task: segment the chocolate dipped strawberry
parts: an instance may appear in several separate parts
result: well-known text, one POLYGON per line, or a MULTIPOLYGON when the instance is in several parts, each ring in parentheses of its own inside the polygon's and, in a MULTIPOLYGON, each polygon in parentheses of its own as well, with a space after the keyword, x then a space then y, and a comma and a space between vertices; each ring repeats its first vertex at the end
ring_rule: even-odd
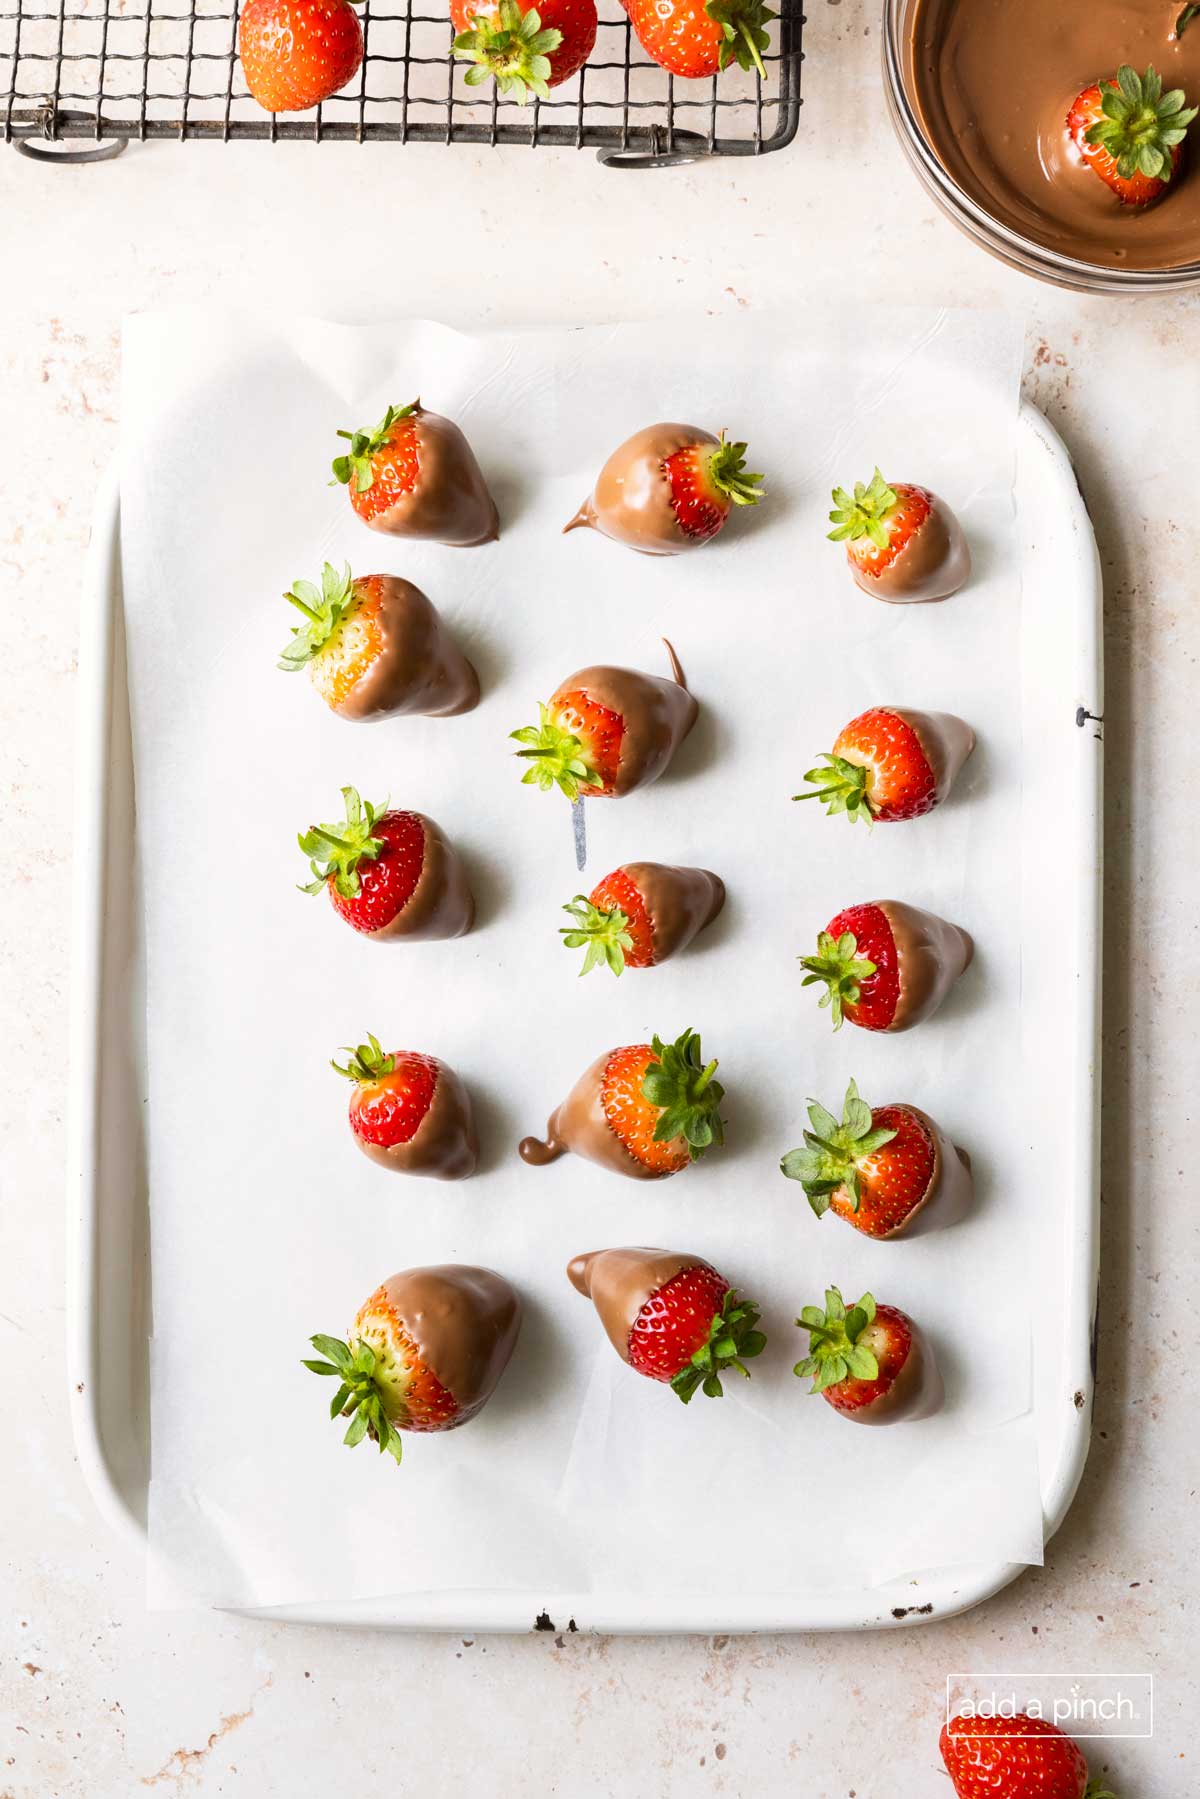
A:
POLYGON ((619 976, 625 967, 647 968, 667 960, 683 948, 718 915, 725 901, 725 887, 719 877, 707 870, 633 861, 618 868, 601 880, 587 897, 579 894, 563 908, 575 922, 559 930, 566 948, 586 950, 580 973, 584 974, 602 964, 619 976))
POLYGON ((745 472, 746 443, 732 443, 694 426, 663 422, 637 432, 614 451, 601 470, 592 493, 563 531, 587 527, 646 555, 674 555, 706 543, 723 529, 733 508, 757 504, 762 498, 762 475, 745 472))
POLYGON ((925 815, 945 799, 976 740, 972 728, 952 715, 879 705, 857 716, 842 729, 824 760, 829 766, 810 769, 804 777, 814 790, 793 797, 798 800, 820 798, 829 816, 843 814, 851 820, 865 819, 868 824, 909 820, 925 815))
POLYGON ((810 1130, 804 1132, 804 1147, 787 1152, 780 1163, 783 1175, 800 1182, 818 1219, 831 1210, 865 1235, 878 1239, 912 1235, 957 1222, 968 1210, 972 1196, 970 1162, 928 1115, 908 1103, 872 1108, 861 1099, 855 1081, 850 1080, 840 1122, 816 1101, 809 1101, 810 1130))
POLYGON ((834 1030, 840 1029, 844 1018, 866 1030, 895 1032, 909 1029, 931 1016, 972 960, 974 945, 967 932, 935 915, 898 901, 886 900, 852 906, 838 913, 819 935, 816 955, 800 959, 806 973, 802 985, 824 985, 819 1005, 830 1008, 834 1030))
POLYGON ((350 1419, 343 1441, 352 1448, 367 1437, 400 1462, 403 1431, 434 1432, 454 1428, 471 1420, 490 1398, 512 1354, 520 1328, 522 1303, 508 1280, 490 1270, 466 1265, 440 1265, 410 1269, 386 1280, 360 1307, 345 1341, 318 1334, 309 1339, 322 1359, 303 1361, 312 1372, 339 1381, 330 1406, 330 1417, 350 1419))
POLYGON ((725 1278, 699 1256, 648 1248, 615 1248, 574 1257, 566 1271, 574 1288, 592 1301, 609 1338, 621 1359, 645 1377, 668 1384, 686 1405, 698 1390, 711 1399, 722 1397, 722 1375, 732 1370, 748 1378, 745 1362, 758 1356, 766 1343, 755 1304, 740 1299, 725 1278))
POLYGON ((1042 1717, 990 1708, 950 1717, 940 1732, 939 1749, 957 1799, 1117 1799, 1104 1777, 1091 1778, 1081 1749, 1053 1723, 1042 1717))
POLYGON ((417 586, 396 577, 378 575, 354 578, 347 566, 340 572, 325 562, 320 585, 298 580, 285 597, 307 621, 295 628, 280 657, 279 668, 292 673, 307 668, 314 688, 338 716, 358 723, 400 714, 452 716, 471 710, 479 701, 479 683, 475 670, 450 638, 435 607, 417 586))
POLYGON ((330 1062, 335 1071, 353 1083, 349 1106, 349 1126, 360 1149, 376 1164, 398 1172, 456 1181, 474 1173, 479 1148, 468 1094, 456 1072, 436 1057, 417 1052, 386 1052, 373 1034, 365 1044, 345 1047, 346 1063, 330 1062))
POLYGON ((854 581, 866 594, 893 603, 937 601, 950 597, 966 583, 971 569, 970 551, 960 524, 948 505, 927 488, 906 483, 886 483, 877 467, 869 484, 857 483, 852 495, 839 487, 833 491, 834 509, 829 515, 836 528, 828 534, 831 541, 846 543, 847 560, 854 581))
POLYGON ((1162 78, 1152 65, 1140 76, 1129 64, 1122 64, 1113 76, 1087 86, 1072 102, 1067 118, 1067 136, 1079 167, 1101 182, 1122 206, 1141 211, 1162 198, 1181 161, 1188 129, 1197 116, 1197 107, 1187 107, 1182 89, 1163 90, 1162 78))
POLYGON ((356 788, 344 787, 345 820, 312 826, 298 837, 299 847, 309 859, 314 879, 300 888, 311 895, 326 890, 334 909, 356 930, 375 939, 426 940, 459 937, 471 928, 475 906, 461 859, 433 819, 414 811, 384 810, 362 800, 356 788))
POLYGON ((549 1120, 545 1138, 527 1137, 519 1144, 519 1153, 529 1165, 544 1166, 570 1151, 609 1170, 642 1181, 674 1175, 725 1139, 719 1106, 725 1090, 714 1078, 717 1061, 703 1062, 698 1034, 688 1030, 670 1045, 655 1036, 652 1042, 606 1051, 591 1064, 549 1120))
POLYGON ((349 441, 349 450, 332 461, 334 480, 347 486, 353 511, 372 529, 395 536, 436 541, 450 546, 473 547, 498 538, 498 512, 470 445, 457 424, 422 407, 419 401, 399 408, 390 406, 374 430, 338 431, 338 436, 349 441))
POLYGON ((824 1308, 806 1305, 796 1323, 809 1336, 809 1354, 794 1367, 796 1377, 812 1377, 811 1393, 818 1393, 842 1416, 862 1425, 882 1425, 925 1418, 939 1410, 945 1397, 941 1377, 929 1346, 914 1321, 895 1307, 877 1304, 869 1292, 847 1311, 838 1288, 826 1290, 824 1308))
POLYGON ((564 680, 541 710, 539 724, 511 732, 512 739, 523 745, 515 754, 529 764, 521 780, 548 792, 556 787, 572 801, 580 798, 621 797, 659 778, 695 722, 698 711, 671 643, 665 641, 673 673, 670 680, 612 666, 591 666, 564 680))

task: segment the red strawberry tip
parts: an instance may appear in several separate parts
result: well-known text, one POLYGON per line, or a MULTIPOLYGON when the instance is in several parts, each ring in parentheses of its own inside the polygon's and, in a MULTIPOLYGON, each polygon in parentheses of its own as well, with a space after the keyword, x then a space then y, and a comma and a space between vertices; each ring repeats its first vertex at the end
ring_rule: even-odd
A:
POLYGON ((539 724, 510 732, 510 738, 526 746, 513 753, 531 764, 522 777, 522 784, 535 784, 543 791, 550 791, 556 786, 572 802, 578 799, 581 786, 596 783, 597 772, 585 753, 585 746, 580 738, 557 723, 545 704, 539 706, 539 724))
POLYGON ((618 977, 623 971, 625 966, 625 952, 633 948, 634 940, 629 930, 629 917, 618 905, 606 910, 595 906, 585 895, 579 894, 562 908, 576 921, 571 926, 558 928, 566 947, 570 949, 586 948, 586 954, 579 975, 586 975, 594 966, 605 965, 618 977))
MULTIPOLYGON (((765 26, 779 15, 759 0, 706 0, 705 13, 721 27, 722 37, 719 53, 719 67, 722 71, 735 61, 742 70, 748 72, 753 68, 763 80, 768 79, 761 55, 770 48, 770 38, 765 26)), ((749 477, 756 481, 762 477, 749 477)))
POLYGON ((342 1065, 331 1059, 330 1066, 340 1075, 358 1084, 374 1084, 395 1071, 395 1056, 383 1051, 378 1038, 371 1034, 366 1044, 342 1046, 343 1053, 348 1057, 347 1065, 342 1065))
POLYGON ((674 1043, 666 1044, 655 1034, 651 1044, 653 1058, 647 1066, 641 1085, 642 1095, 661 1112, 652 1134, 655 1142, 672 1142, 680 1137, 687 1143, 690 1161, 697 1161, 710 1147, 724 1144, 724 1123, 718 1111, 725 1090, 713 1077, 719 1064, 715 1059, 703 1064, 699 1034, 688 1028, 674 1043))
POLYGON ((856 1005, 861 997, 860 983, 877 972, 876 963, 859 957, 857 941, 852 932, 844 932, 836 939, 827 930, 819 933, 816 955, 799 959, 807 971, 802 986, 824 982, 826 989, 819 1002, 821 1008, 830 1007, 835 1032, 842 1027, 845 1005, 856 1005))
POLYGON ((299 890, 311 895, 320 893, 332 879, 336 893, 345 899, 356 898, 360 891, 359 864, 365 860, 376 860, 385 846, 382 839, 373 835, 374 826, 386 810, 386 803, 377 807, 369 801, 364 802, 355 787, 343 787, 342 792, 346 815, 344 821, 312 826, 297 838, 300 849, 309 859, 314 881, 300 885, 299 890))
POLYGON ((331 1418, 346 1417, 351 1419, 343 1440, 348 1447, 354 1447, 367 1437, 376 1443, 381 1454, 387 1451, 398 1464, 402 1457, 402 1439, 386 1416, 381 1390, 375 1377, 376 1354, 368 1343, 360 1341, 352 1348, 342 1340, 319 1334, 309 1340, 324 1360, 304 1359, 303 1365, 316 1375, 336 1378, 339 1383, 328 1412, 331 1418))
POLYGON ((1085 134, 1086 143, 1100 147, 1115 159, 1119 178, 1128 181, 1139 175, 1166 183, 1172 178, 1175 147, 1182 143, 1199 109, 1185 106, 1185 95, 1181 89, 1162 90, 1162 78, 1151 64, 1142 77, 1128 64, 1119 66, 1115 80, 1101 83, 1103 117, 1092 124, 1085 134))
POLYGON ((350 443, 350 451, 335 458, 332 463, 334 480, 330 485, 353 483, 355 492, 361 493, 370 489, 375 479, 372 460, 386 445, 390 432, 396 423, 415 414, 421 408, 419 399, 402 407, 389 406, 383 418, 373 430, 360 429, 353 431, 339 430, 336 435, 350 443))
POLYGON ((354 581, 348 564, 340 572, 327 562, 323 565, 320 588, 308 581, 297 580, 283 597, 300 612, 308 622, 293 628, 291 640, 281 652, 278 667, 288 672, 298 672, 322 650, 341 622, 355 605, 354 581))
POLYGON ((825 1292, 825 1308, 805 1306, 796 1322, 798 1327, 809 1332, 809 1354, 794 1366, 793 1373, 800 1378, 812 1377, 810 1392, 816 1394, 847 1378, 874 1380, 880 1375, 877 1358, 859 1339, 876 1314, 875 1300, 866 1292, 852 1308, 846 1309, 840 1290, 834 1287, 825 1292))
POLYGON ((476 14, 468 29, 456 35, 453 42, 453 56, 471 63, 464 76, 465 83, 474 87, 493 77, 501 94, 515 98, 520 105, 527 104, 531 93, 541 98, 548 97, 552 67, 549 56, 563 44, 563 33, 555 27, 543 28, 535 6, 524 10, 517 0, 500 0, 495 20, 476 14))
POLYGON ((833 490, 834 509, 828 516, 836 528, 827 534, 830 541, 854 541, 868 535, 880 550, 888 549, 891 535, 886 519, 899 502, 899 495, 883 478, 877 466, 869 484, 856 483, 853 494, 840 487, 833 490))
POLYGON ((729 1288, 724 1295, 721 1311, 711 1318, 707 1339, 692 1355, 689 1362, 672 1377, 669 1385, 683 1403, 687 1405, 698 1389, 708 1398, 723 1397, 721 1375, 735 1369, 745 1378, 751 1377, 744 1361, 757 1357, 766 1345, 766 1336, 758 1328, 761 1313, 753 1302, 739 1300, 735 1291, 729 1288))
POLYGON ((866 767, 829 753, 823 753, 823 759, 830 765, 826 768, 815 767, 805 773, 803 779, 812 785, 812 791, 791 796, 798 801, 817 797, 825 806, 827 817, 844 813, 852 823, 862 818, 873 828, 874 812, 866 790, 868 774, 866 767))
POLYGON ((804 1132, 804 1148, 790 1151, 781 1160, 781 1169, 785 1176, 800 1182, 818 1219, 828 1210, 831 1196, 844 1188, 853 1212, 858 1213, 861 1199, 859 1164, 897 1136, 896 1130, 873 1128, 873 1111, 860 1096, 853 1078, 847 1087, 841 1123, 813 1099, 809 1102, 808 1113, 812 1129, 804 1132))
POLYGON ((737 506, 756 505, 765 497, 762 485, 765 476, 760 472, 747 472, 745 468, 747 446, 745 442, 730 443, 722 430, 717 446, 709 454, 707 466, 707 478, 714 489, 737 506))

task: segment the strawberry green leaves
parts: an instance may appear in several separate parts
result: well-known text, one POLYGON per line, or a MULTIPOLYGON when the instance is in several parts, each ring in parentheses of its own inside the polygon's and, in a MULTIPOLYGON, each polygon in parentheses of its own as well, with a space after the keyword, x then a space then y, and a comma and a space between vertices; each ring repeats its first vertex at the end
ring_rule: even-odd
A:
POLYGON ((698 1389, 708 1398, 723 1397, 721 1375, 733 1369, 749 1379, 749 1371, 744 1365, 745 1361, 757 1357, 765 1347, 766 1337, 757 1327, 760 1320, 759 1310, 753 1302, 739 1300, 732 1288, 724 1294, 721 1311, 712 1317, 707 1339, 693 1354, 688 1364, 673 1376, 670 1383, 672 1390, 687 1405, 698 1389))
POLYGON ((1180 38, 1190 23, 1195 17, 1200 16, 1200 4, 1192 3, 1184 6, 1177 17, 1174 28, 1174 35, 1176 39, 1180 38))
POLYGON ((745 472, 746 443, 728 443, 722 430, 717 448, 712 451, 708 463, 708 478, 714 488, 737 506, 756 505, 765 497, 762 489, 763 473, 745 472))
POLYGON ((562 908, 577 922, 568 927, 559 927, 565 946, 570 949, 587 948, 580 975, 586 975, 593 967, 605 965, 618 977, 625 967, 625 952, 631 949, 634 941, 629 929, 629 920, 625 912, 618 907, 603 911, 580 893, 562 908))
POLYGON ((836 528, 827 535, 831 541, 857 540, 867 535, 880 550, 886 550, 890 542, 890 532, 885 521, 899 503, 898 494, 883 479, 877 467, 868 486, 857 482, 852 495, 841 488, 835 488, 832 495, 835 509, 828 515, 836 528))
POLYGON ((657 1142, 671 1142, 681 1138, 687 1143, 690 1160, 694 1162, 711 1147, 724 1144, 724 1127, 718 1109, 725 1090, 713 1077, 718 1065, 715 1059, 703 1065, 699 1035, 688 1029, 673 1044, 664 1044, 657 1034, 652 1041, 653 1060, 647 1068, 642 1081, 642 1093, 649 1102, 661 1110, 652 1135, 657 1142))
POLYGON ((853 1211, 857 1213, 861 1200, 860 1165, 897 1135, 894 1129, 874 1129, 872 1109, 862 1100, 852 1079, 847 1087, 841 1124, 815 1100, 809 1103, 808 1114, 812 1129, 804 1132, 804 1148, 787 1152, 780 1163, 784 1175, 801 1183, 816 1217, 822 1217, 829 1208, 831 1196, 844 1189, 853 1211))
POLYGON ((550 791, 556 786, 572 802, 579 798, 581 786, 593 785, 597 777, 595 769, 588 760, 583 742, 578 736, 560 726, 546 705, 540 705, 538 726, 526 727, 510 733, 511 739, 526 746, 514 753, 531 764, 522 777, 523 784, 537 784, 542 791, 550 791))
POLYGON ((845 814, 853 823, 862 817, 871 828, 875 819, 867 791, 868 768, 826 752, 822 758, 830 765, 826 768, 815 767, 804 774, 804 780, 812 785, 813 791, 792 796, 794 800, 801 801, 816 797, 825 805, 827 816, 845 814))
POLYGON ((384 841, 372 834, 374 825, 386 810, 386 803, 379 807, 363 801, 355 788, 346 787, 341 790, 345 806, 345 821, 312 826, 296 839, 302 851, 309 859, 314 881, 301 885, 300 890, 309 894, 320 893, 332 878, 337 894, 346 899, 357 897, 361 885, 358 868, 362 861, 376 859, 384 848, 384 841))
POLYGON ((369 1035, 367 1043, 354 1046, 341 1046, 348 1059, 347 1065, 341 1065, 331 1059, 330 1066, 340 1075, 354 1082, 362 1084, 373 1084, 393 1073, 395 1068, 395 1057, 383 1051, 379 1040, 373 1035, 369 1035))
POLYGON ((819 1393, 847 1378, 874 1380, 879 1376, 877 1356, 859 1339, 874 1319, 877 1310, 872 1295, 867 1292, 848 1312, 839 1289, 831 1288, 825 1292, 825 1310, 815 1306, 805 1306, 795 1324, 809 1333, 809 1354, 794 1366, 793 1373, 800 1378, 812 1377, 811 1393, 819 1393))
MULTIPOLYGON (((1186 107, 1184 92, 1176 88, 1163 93, 1161 77, 1151 64, 1141 77, 1129 64, 1120 65, 1115 82, 1101 83, 1103 117, 1095 122, 1085 134, 1085 142, 1103 148, 1116 160, 1119 177, 1127 181, 1138 175, 1154 180, 1168 182, 1172 174, 1174 149, 1184 141, 1189 126, 1198 114, 1196 107, 1186 107)), ((1176 34, 1186 21, 1178 21, 1176 34)))
MULTIPOLYGON (((722 33, 718 65, 722 71, 735 61, 742 70, 749 72, 753 68, 763 80, 767 78, 761 53, 769 49, 770 39, 765 26, 778 15, 757 0, 707 0, 704 10, 711 19, 720 26, 722 33)), ((744 452, 745 445, 735 447, 744 452)), ((757 475, 748 480, 761 480, 757 475)))
POLYGON ((385 446, 395 424, 414 415, 420 406, 420 400, 399 408, 389 405, 384 416, 374 430, 337 431, 338 437, 348 441, 350 445, 349 452, 335 458, 332 463, 334 481, 329 484, 353 484, 356 493, 368 492, 375 478, 372 460, 385 446))
POLYGON ((845 1005, 856 1005, 861 997, 860 983, 877 972, 875 962, 859 957, 857 942, 853 934, 845 931, 837 940, 826 930, 818 935, 817 956, 801 958, 801 966, 807 970, 802 985, 825 983, 826 991, 820 998, 820 1006, 830 1008, 835 1032, 842 1027, 845 1005))
POLYGON ((348 564, 340 572, 327 562, 323 566, 320 589, 308 581, 296 581, 284 597, 305 616, 307 623, 294 628, 291 640, 281 653, 278 667, 288 672, 298 672, 324 648, 339 626, 352 612, 357 602, 354 582, 348 564))
POLYGON ((534 7, 524 11, 517 0, 500 0, 494 19, 476 13, 469 29, 454 37, 453 56, 471 63, 464 76, 465 83, 474 87, 493 77, 501 94, 525 106, 531 93, 546 99, 552 72, 550 56, 563 42, 562 32, 555 28, 542 29, 540 16, 534 7))
POLYGON ((353 1448, 368 1436, 377 1443, 380 1453, 388 1452, 398 1464, 402 1456, 402 1439, 384 1412, 383 1398, 375 1378, 376 1356, 368 1342, 360 1341, 352 1347, 340 1340, 319 1333, 310 1339, 311 1344, 325 1360, 305 1359, 302 1365, 318 1376, 337 1378, 339 1384, 330 1405, 330 1418, 346 1417, 351 1420, 342 1441, 353 1448))

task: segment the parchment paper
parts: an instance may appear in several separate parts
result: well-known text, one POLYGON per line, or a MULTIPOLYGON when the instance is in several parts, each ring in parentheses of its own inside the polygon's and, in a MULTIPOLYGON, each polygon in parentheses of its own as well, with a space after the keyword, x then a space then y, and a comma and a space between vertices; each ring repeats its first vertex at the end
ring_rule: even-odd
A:
POLYGON ((796 1593, 979 1559, 1042 1559, 1025 1273, 1031 1251, 1020 1059, 1020 590, 1011 489, 1022 329, 996 314, 842 309, 788 318, 466 336, 423 322, 362 329, 186 313, 133 319, 125 330, 122 539, 146 927, 154 1313, 151 1602, 257 1605, 464 1587, 644 1593, 682 1591, 796 1593), (520 1286, 527 1314, 517 1354, 491 1405, 462 1431, 408 1439, 403 1466, 341 1445, 324 1386, 300 1367, 312 1331, 343 1333, 360 1301, 391 1271, 442 1259, 494 1265, 520 1286), (275 670, 292 618, 280 594, 327 559, 416 580, 440 608, 483 677, 483 703, 468 717, 352 726, 329 715, 305 679, 275 670), (637 1242, 699 1251, 760 1302, 771 1341, 750 1382, 686 1408, 621 1365, 562 1270, 576 1251, 637 1242), (600 1049, 694 1026, 722 1065, 729 1146, 675 1180, 641 1186, 572 1158, 536 1171, 514 1153, 600 1049), (852 1073, 869 1101, 910 1100, 932 1112, 975 1159, 979 1205, 964 1225, 908 1243, 873 1244, 830 1216, 819 1224, 777 1160, 800 1140, 807 1094, 836 1110, 852 1073), (673 638, 701 706, 700 722, 665 779, 625 801, 588 805, 589 869, 577 876, 567 802, 522 786, 507 737, 575 667, 606 660, 664 673, 663 633, 673 638), (433 814, 466 854, 479 903, 477 929, 455 943, 374 945, 295 888, 306 875, 295 832, 336 813, 341 785, 433 814), (632 429, 676 417, 746 437, 770 499, 690 558, 649 561, 589 533, 559 535, 607 454, 632 429), (466 429, 500 503, 501 542, 480 551, 411 546, 367 532, 326 478, 336 432, 419 396, 466 429), (796 962, 842 904, 895 896, 936 910, 974 933, 978 960, 935 1020, 900 1038, 831 1030, 796 962), (951 802, 923 822, 869 832, 790 801, 805 771, 853 713, 878 700, 955 711, 975 725, 980 741, 951 802), (928 1328, 948 1382, 947 1410, 929 1423, 873 1432, 846 1424, 790 1374, 806 1343, 791 1320, 831 1282, 902 1305, 928 1328), (388 1175, 355 1150, 330 1054, 367 1034, 448 1059, 473 1091, 484 1146, 479 1176, 454 1186, 388 1175), (971 587, 943 606, 891 607, 858 594, 825 534, 830 486, 868 478, 874 465, 942 491, 963 518, 977 562, 971 587), (728 882, 726 913, 689 951, 661 969, 583 979, 556 934, 565 900, 637 856, 711 866, 728 882))

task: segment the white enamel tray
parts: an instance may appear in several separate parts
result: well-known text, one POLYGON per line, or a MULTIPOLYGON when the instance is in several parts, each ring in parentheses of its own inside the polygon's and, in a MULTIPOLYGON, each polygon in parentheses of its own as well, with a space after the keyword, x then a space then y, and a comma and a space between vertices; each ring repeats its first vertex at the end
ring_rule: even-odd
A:
MULTIPOLYGON (((1046 1201, 1031 1274, 1043 1302, 1035 1306, 1034 1391, 1045 1536, 1057 1530, 1076 1492, 1089 1444, 1097 1274, 1102 746, 1101 579, 1093 534, 1064 445, 1038 412, 1025 406, 1019 436, 1017 500, 1023 547, 1023 715, 1025 723, 1026 878, 1053 893, 1053 926, 1027 945, 1024 967, 1027 1054, 1038 1058, 1039 1106, 1028 1125, 1046 1201)), ((80 651, 68 1209, 69 1374, 75 1439, 83 1471, 101 1513, 130 1544, 144 1551, 149 1459, 148 1340, 150 1313, 147 1192, 141 1128, 145 1089, 142 954, 134 881, 133 779, 122 620, 118 485, 115 472, 99 496, 84 593, 80 651)), ((960 1613, 998 1591, 1021 1571, 1015 1563, 946 1569, 858 1591, 822 1591, 773 1601, 516 1591, 458 1590, 379 1600, 277 1609, 265 1615, 302 1621, 416 1629, 746 1632, 879 1627, 960 1613)))

